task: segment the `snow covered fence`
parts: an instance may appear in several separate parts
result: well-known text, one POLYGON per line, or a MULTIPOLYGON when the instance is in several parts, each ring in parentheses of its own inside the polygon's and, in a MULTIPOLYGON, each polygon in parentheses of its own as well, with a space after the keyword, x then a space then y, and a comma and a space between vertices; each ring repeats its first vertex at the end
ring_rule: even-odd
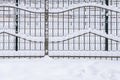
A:
MULTIPOLYGON (((20 52, 23 51, 30 51, 31 55, 33 51, 37 51, 39 52, 34 54, 42 53, 40 54, 44 56, 44 50, 49 52, 49 55, 56 56, 56 55, 61 56, 61 55, 66 56, 96 56, 106 56, 106 54, 110 53, 109 57, 110 56, 114 56, 113 51, 115 51, 115 56, 117 55, 119 56, 120 47, 120 31, 118 26, 120 26, 119 22, 120 18, 120 10, 118 6, 108 5, 106 2, 97 0, 97 1, 93 3, 93 2, 86 3, 86 2, 82 3, 79 0, 76 4, 76 1, 74 0, 70 3, 69 1, 64 2, 64 1, 59 2, 59 0, 58 0, 56 4, 52 1, 49 0, 49 8, 47 18, 48 27, 46 28, 45 24, 46 20, 45 7, 43 6, 45 2, 42 1, 33 3, 34 2, 30 0, 28 3, 25 3, 25 0, 23 1, 19 1, 18 5, 17 6, 12 4, 13 3, 3 3, 0 5, 1 13, 2 16, 0 18, 1 22, 0 27, 1 25, 0 32, 0 48, 1 52, 7 50, 7 51, 12 50, 14 51, 16 46, 17 46, 18 53, 22 54, 20 56, 23 56, 23 53, 20 52), (45 44, 46 42, 45 38, 49 39, 48 40, 48 44, 45 44), (46 38, 46 33, 48 33, 48 35, 46 38), (46 50, 44 49, 47 47, 49 48, 46 50), (100 53, 105 53, 104 55, 100 53), (88 52, 86 55, 86 51, 88 52), (90 52, 93 51, 95 52, 90 52)), ((27 57, 28 55, 26 54, 30 52, 25 52, 27 57)), ((9 55, 14 55, 14 53, 12 54, 9 55)), ((5 55, 6 57, 6 52, 5 55)))

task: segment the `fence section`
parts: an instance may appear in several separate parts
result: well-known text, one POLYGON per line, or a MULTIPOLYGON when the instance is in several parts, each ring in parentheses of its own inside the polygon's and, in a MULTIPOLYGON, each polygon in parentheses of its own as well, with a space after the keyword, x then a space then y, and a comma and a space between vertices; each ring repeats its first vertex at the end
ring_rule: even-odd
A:
MULTIPOLYGON (((53 13, 51 10, 49 21, 52 21, 50 22, 49 33, 50 39, 51 39, 49 48, 50 52, 50 55, 54 56, 58 55, 67 56, 67 55, 72 56, 78 55, 78 56, 82 55, 87 56, 94 55, 101 56, 102 54, 99 54, 104 52, 108 51, 109 54, 110 52, 115 53, 118 55, 120 55, 116 52, 120 50, 119 48, 120 44, 119 39, 120 34, 119 33, 119 17, 120 11, 119 13, 119 8, 114 6, 115 7, 110 6, 109 3, 112 3, 117 6, 117 4, 115 4, 115 1, 111 2, 112 1, 108 2, 106 1, 102 1, 98 3, 97 2, 93 3, 78 3, 72 4, 66 7, 63 6, 63 8, 55 9, 53 6, 53 13), (86 55, 85 53, 83 52, 86 52, 86 55), (92 54, 95 53, 96 53, 96 54, 92 54), (52 39, 53 38, 55 39, 52 39)), ((107 55, 105 54, 103 55, 105 56, 107 55)), ((111 55, 113 55, 112 53, 111 55)))
MULTIPOLYGON (((120 1, 118 0, 9 0, 1 0, 0 3, 1 3, 0 8, 0 39, 0 50, 3 51, 25 51, 34 52, 32 51, 40 52, 39 55, 46 55, 44 54, 53 55, 60 55, 61 53, 65 53, 65 55, 76 55, 76 54, 80 56, 80 54, 86 52, 91 53, 89 52, 96 53, 112 52, 116 52, 120 51, 120 42, 119 35, 120 37, 119 23, 120 11, 119 7, 120 1)), ((90 55, 92 54, 87 54, 90 55)))
POLYGON ((44 22, 45 24, 44 17, 44 9, 41 8, 39 11, 36 6, 35 8, 36 3, 32 3, 31 5, 35 4, 33 7, 34 8, 25 5, 29 4, 27 3, 22 4, 22 2, 18 1, 19 2, 14 2, 14 0, 7 3, 7 1, 3 1, 3 4, 0 5, 1 16, 0 18, 1 22, 0 33, 0 50, 3 51, 13 51, 14 53, 15 54, 11 54, 12 57, 12 55, 22 56, 20 55, 21 54, 17 55, 17 53, 20 53, 23 51, 26 52, 22 55, 27 56, 37 56, 35 55, 39 56, 44 55, 44 22), (14 52, 16 49, 17 51, 18 52, 14 52), (17 7, 16 5, 17 3, 17 7), (36 52, 33 52, 34 51, 36 52))

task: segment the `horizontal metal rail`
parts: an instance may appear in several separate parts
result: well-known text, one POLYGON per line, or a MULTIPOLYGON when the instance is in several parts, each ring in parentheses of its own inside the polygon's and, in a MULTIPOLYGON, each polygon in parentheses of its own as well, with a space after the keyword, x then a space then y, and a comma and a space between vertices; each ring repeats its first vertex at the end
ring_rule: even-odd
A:
MULTIPOLYGON (((111 6, 108 6, 94 3, 81 3, 83 4, 79 3, 81 4, 74 4, 70 6, 67 7, 69 8, 57 9, 49 9, 49 14, 54 14, 66 12, 72 10, 79 8, 90 7, 102 8, 108 10, 115 12, 116 12, 120 13, 120 9, 119 8, 114 6, 115 7, 111 6)), ((32 10, 25 8, 24 9, 22 5, 22 7, 17 6, 19 7, 15 6, 11 5, 13 4, 9 5, 10 4, 6 5, 8 4, 2 4, 4 5, 0 5, 0 7, 8 7, 15 8, 26 11, 33 13, 45 13, 44 9, 38 9, 40 10, 36 9, 30 9, 32 10)))
MULTIPOLYGON (((65 59, 63 58, 68 59, 66 58, 71 59, 96 59, 105 60, 103 59, 108 60, 120 60, 120 56, 48 56, 51 58, 56 59, 54 58, 59 59, 65 59)), ((0 59, 17 59, 15 58, 20 59, 26 58, 30 59, 34 59, 38 58, 38 59, 46 57, 44 56, 0 56, 0 59)))

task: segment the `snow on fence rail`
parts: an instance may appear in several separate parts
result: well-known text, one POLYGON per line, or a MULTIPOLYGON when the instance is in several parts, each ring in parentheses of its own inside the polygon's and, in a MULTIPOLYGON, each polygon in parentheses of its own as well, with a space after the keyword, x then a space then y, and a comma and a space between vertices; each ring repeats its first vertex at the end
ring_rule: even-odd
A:
POLYGON ((38 42, 44 42, 44 37, 34 37, 27 35, 26 35, 22 33, 17 33, 17 35, 14 31, 8 30, 0 30, 0 34, 1 34, 5 33, 15 37, 20 37, 18 38, 24 39, 29 41, 38 42))
MULTIPOLYGON (((120 37, 118 36, 117 36, 110 34, 106 34, 106 33, 102 31, 89 28, 89 29, 77 31, 78 32, 71 33, 65 36, 61 37, 51 37, 49 38, 49 42, 59 42, 64 41, 75 38, 76 37, 81 36, 85 34, 92 33, 99 36, 110 39, 111 40, 118 42, 120 42, 120 37)), ((20 37, 18 38, 24 39, 29 41, 38 42, 44 42, 44 37, 32 37, 28 35, 26 35, 22 33, 17 33, 17 35, 14 31, 8 30, 0 30, 0 34, 5 33, 11 35, 15 37, 20 37)))
POLYGON ((112 11, 120 13, 120 9, 118 7, 112 6, 103 5, 95 3, 81 3, 83 4, 80 3, 78 4, 74 4, 67 7, 65 7, 62 9, 50 9, 49 13, 61 13, 75 9, 85 7, 94 7, 106 9, 112 11))
POLYGON ((26 11, 33 13, 44 13, 44 9, 32 9, 27 6, 22 6, 24 5, 18 6, 18 7, 12 4, 0 4, 0 7, 6 7, 15 8, 26 11))
POLYGON ((49 55, 54 57, 55 56, 59 56, 66 57, 64 56, 72 57, 77 56, 75 57, 83 56, 83 57, 87 56, 92 57, 90 56, 99 57, 105 56, 104 57, 110 56, 113 57, 117 56, 115 57, 120 56, 120 52, 118 51, 51 51, 50 50, 49 55))
POLYGON ((27 57, 34 56, 42 56, 40 57, 44 56, 44 51, 1 51, 0 53, 0 57, 15 57, 13 56, 20 57, 26 57, 29 56, 27 57))
MULTIPOLYGON (((84 7, 94 7, 106 9, 112 11, 120 13, 120 9, 117 7, 110 5, 112 6, 103 5, 96 3, 81 3, 83 4, 80 3, 78 4, 74 4, 67 7, 63 7, 62 9, 49 9, 49 13, 53 13, 51 14, 56 13, 61 13, 71 10, 84 7)), ((44 13, 45 12, 43 7, 43 9, 31 9, 30 7, 21 5, 22 6, 17 6, 19 7, 12 5, 14 4, 1 4, 0 7, 6 7, 17 8, 18 9, 27 11, 33 13, 44 13)))
POLYGON ((53 42, 59 42, 69 40, 79 36, 81 36, 85 34, 92 33, 99 36, 110 39, 111 40, 118 42, 120 42, 120 37, 118 36, 113 35, 111 34, 107 34, 103 31, 93 29, 89 28, 89 29, 77 31, 78 32, 71 33, 65 36, 61 37, 50 37, 50 40, 48 41, 53 42))

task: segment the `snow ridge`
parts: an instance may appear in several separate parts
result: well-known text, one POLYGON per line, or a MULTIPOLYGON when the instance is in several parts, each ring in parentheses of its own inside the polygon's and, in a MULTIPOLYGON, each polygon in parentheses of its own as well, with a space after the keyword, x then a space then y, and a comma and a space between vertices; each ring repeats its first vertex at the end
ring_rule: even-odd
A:
POLYGON ((49 55, 52 56, 90 56, 88 57, 93 56, 100 56, 98 57, 102 56, 106 57, 111 56, 112 57, 116 56, 120 56, 120 52, 118 51, 106 51, 102 50, 104 51, 49 51, 49 55))
MULTIPOLYGON (((49 13, 55 13, 53 14, 58 13, 62 13, 66 11, 79 8, 86 7, 96 7, 105 9, 109 10, 120 13, 120 9, 118 7, 112 6, 103 5, 96 3, 81 3, 83 4, 80 3, 78 4, 74 4, 67 7, 63 7, 63 9, 49 9, 49 13)), ((0 4, 0 7, 8 7, 20 9, 26 11, 34 13, 44 13, 45 12, 44 9, 33 9, 27 8, 27 6, 22 7, 24 6, 23 5, 19 5, 18 7, 12 4, 0 4)))
POLYGON ((80 8, 85 7, 96 7, 105 9, 109 10, 120 13, 120 9, 119 8, 115 6, 111 6, 103 5, 96 3, 83 3, 81 4, 80 2, 79 4, 75 4, 71 5, 66 8, 65 7, 62 9, 57 10, 59 9, 50 9, 50 13, 61 13, 65 12, 69 10, 80 8))
MULTIPOLYGON (((104 37, 102 38, 107 38, 114 41, 119 42, 120 42, 120 37, 118 36, 113 35, 111 34, 107 34, 103 31, 98 30, 90 28, 87 28, 89 29, 77 31, 73 33, 71 33, 62 37, 49 37, 49 42, 60 42, 72 39, 79 36, 83 36, 82 35, 91 33, 96 35, 99 36, 104 37)), ((16 34, 14 31, 10 30, 6 30, 2 29, 4 30, 0 30, 0 34, 5 33, 13 36, 18 37, 22 39, 29 40, 27 41, 40 42, 44 42, 44 37, 35 37, 21 33, 16 34)))
POLYGON ((44 9, 35 9, 27 8, 28 6, 19 5, 18 7, 12 4, 8 4, 10 3, 6 4, 0 4, 0 7, 8 7, 15 8, 26 11, 34 13, 44 13, 44 9))
POLYGON ((48 40, 51 42, 60 42, 64 41, 75 38, 76 37, 81 36, 85 34, 91 33, 102 37, 105 38, 107 38, 114 41, 119 42, 120 42, 120 37, 118 36, 116 36, 111 34, 107 34, 104 32, 99 30, 91 29, 93 28, 89 28, 85 30, 76 31, 78 32, 71 33, 65 36, 61 37, 54 37, 56 38, 52 37, 48 40))
POLYGON ((0 29, 0 34, 5 33, 13 36, 18 37, 22 39, 29 40, 27 41, 39 42, 43 42, 44 40, 44 38, 42 37, 34 37, 20 33, 16 34, 14 31, 8 30, 3 30, 5 29, 1 30, 0 29))

